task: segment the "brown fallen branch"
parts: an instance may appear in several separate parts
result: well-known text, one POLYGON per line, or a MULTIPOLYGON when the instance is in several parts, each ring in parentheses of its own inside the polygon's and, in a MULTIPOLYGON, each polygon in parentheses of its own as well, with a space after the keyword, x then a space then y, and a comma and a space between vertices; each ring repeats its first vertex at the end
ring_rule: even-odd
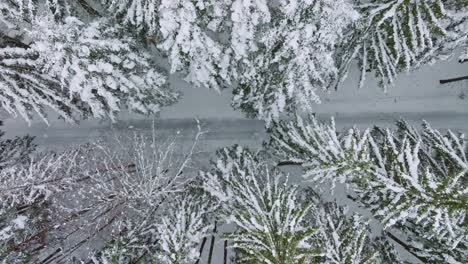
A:
POLYGON ((69 256, 75 251, 87 242, 96 236, 106 228, 109 226, 117 219, 118 215, 115 215, 106 223, 98 229, 94 233, 89 235, 85 238, 80 241, 70 248, 63 252, 60 256, 53 258, 46 262, 40 262, 45 264, 50 263, 59 263, 69 256))
POLYGON ((385 232, 387 235, 391 239, 397 243, 401 246, 409 253, 416 258, 424 263, 427 263, 427 259, 416 254, 413 252, 417 249, 413 247, 408 245, 404 242, 398 238, 393 234, 389 232, 385 232))
MULTIPOLYGON (((420 260, 424 263, 427 263, 427 260, 416 254, 413 252, 417 249, 407 244, 398 238, 392 233, 388 231, 385 231, 385 234, 391 239, 397 243, 402 247, 410 254, 416 258, 420 260)), ((355 202, 358 202, 358 199, 348 194, 347 197, 349 199, 355 202)))
POLYGON ((444 84, 454 82, 465 80, 468 80, 468 76, 462 76, 464 77, 460 77, 449 79, 440 80, 440 84, 444 84))
POLYGON ((85 0, 78 0, 79 3, 90 15, 95 16, 100 16, 100 13, 95 9, 85 0))
POLYGON ((277 163, 277 165, 278 167, 283 166, 300 166, 304 163, 299 162, 289 161, 281 161, 277 163))

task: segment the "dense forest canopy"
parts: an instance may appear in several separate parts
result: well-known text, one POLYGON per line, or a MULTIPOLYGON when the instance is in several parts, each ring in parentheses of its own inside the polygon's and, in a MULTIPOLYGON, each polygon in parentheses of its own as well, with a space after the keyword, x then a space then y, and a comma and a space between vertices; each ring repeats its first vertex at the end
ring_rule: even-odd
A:
MULTIPOLYGON (((160 136, 154 126, 150 133, 139 131, 115 135, 112 141, 97 141, 61 152, 37 150, 33 137, 23 135, 9 140, 0 130, 0 263, 156 263, 189 264, 213 261, 215 241, 223 240, 223 262, 280 264, 313 263, 468 263, 468 232, 466 216, 468 209, 468 148, 465 135, 446 129, 438 130, 425 121, 420 129, 403 120, 397 121, 395 128, 337 129, 334 120, 324 124, 314 116, 314 106, 321 102, 319 91, 338 90, 352 68, 358 67, 360 74, 359 86, 364 86, 368 74, 375 76, 384 91, 391 88, 400 73, 409 73, 421 66, 455 57, 461 63, 468 62, 468 0, 47 0, 1 0, 0 5, 0 107, 6 114, 29 121, 37 117, 48 123, 47 113, 54 112, 66 122, 75 123, 86 118, 116 120, 122 110, 148 115, 157 114, 162 107, 174 104, 183 96, 168 85, 169 75, 178 73, 190 84, 219 92, 226 88, 233 88, 232 106, 249 117, 264 121, 268 137, 258 151, 237 145, 219 149, 207 167, 199 167, 194 157, 206 132, 199 122, 191 145, 181 145, 179 132, 160 136), (288 177, 288 166, 300 166, 302 179, 297 184, 288 177), (341 198, 367 212, 364 216, 338 201, 337 190, 343 192, 341 198)), ((460 77, 440 83, 468 79, 460 77)))
POLYGON ((362 72, 360 86, 369 72, 379 78, 382 88, 391 85, 399 73, 412 70, 424 64, 451 57, 457 51, 467 51, 462 54, 455 54, 464 63, 468 49, 467 2, 462 0, 380 0, 356 1, 338 0, 302 1, 284 0, 273 1, 257 0, 133 0, 5 0, 0 5, 1 16, 0 71, 2 108, 12 115, 18 115, 29 120, 34 112, 46 120, 45 108, 50 108, 70 122, 85 117, 109 118, 114 121, 117 113, 123 108, 148 115, 158 112, 162 106, 173 104, 180 96, 166 85, 168 73, 183 72, 186 82, 216 90, 231 86, 234 90, 232 105, 249 116, 265 120, 268 125, 283 114, 300 110, 310 111, 320 101, 317 90, 338 89, 353 64, 357 61, 362 72), (169 62, 169 72, 156 66, 157 59, 169 62))

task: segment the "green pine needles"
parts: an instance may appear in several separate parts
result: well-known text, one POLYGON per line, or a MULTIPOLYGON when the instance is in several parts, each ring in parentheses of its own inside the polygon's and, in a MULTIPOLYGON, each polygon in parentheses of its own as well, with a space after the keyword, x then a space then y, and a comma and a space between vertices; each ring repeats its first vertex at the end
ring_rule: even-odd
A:
POLYGON ((270 146, 281 158, 302 164, 305 170, 304 177, 311 180, 334 183, 338 182, 350 184, 352 192, 357 200, 371 209, 380 220, 385 230, 396 228, 412 234, 412 242, 419 242, 418 246, 413 248, 414 253, 431 261, 446 261, 452 258, 458 261, 466 260, 466 256, 463 252, 467 244, 466 214, 468 201, 467 189, 468 165, 468 151, 464 136, 456 134, 449 130, 445 135, 424 122, 421 133, 403 120, 397 122, 397 129, 393 130, 380 128, 368 129, 363 132, 354 127, 345 133, 338 133, 333 122, 329 125, 321 124, 314 118, 305 121, 298 115, 294 121, 278 123, 272 131, 270 146))
POLYGON ((311 206, 300 202, 297 198, 298 188, 288 184, 288 180, 278 171, 274 171, 265 163, 260 161, 258 156, 239 146, 235 146, 230 149, 223 149, 219 151, 220 157, 213 172, 204 173, 204 190, 223 201, 221 210, 227 222, 236 225, 237 230, 226 235, 225 238, 232 242, 234 248, 238 249, 239 263, 268 263, 275 264, 310 263, 310 260, 320 252, 311 243, 313 235, 316 231, 314 227, 307 224, 306 216, 311 206))

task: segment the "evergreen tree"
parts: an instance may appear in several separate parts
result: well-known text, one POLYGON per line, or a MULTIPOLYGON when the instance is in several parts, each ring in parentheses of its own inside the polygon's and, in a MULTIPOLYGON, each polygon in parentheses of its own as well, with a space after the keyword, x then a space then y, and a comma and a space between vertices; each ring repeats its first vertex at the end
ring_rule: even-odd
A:
POLYGON ((467 25, 466 4, 459 0, 439 1, 403 1, 397 0, 375 1, 301 1, 283 0, 279 1, 211 0, 196 1, 190 0, 171 1, 141 0, 137 1, 116 0, 105 2, 121 23, 134 28, 151 40, 169 59, 172 72, 186 72, 188 81, 200 86, 204 86, 218 90, 228 85, 233 85, 234 93, 232 105, 252 117, 265 120, 267 126, 284 114, 300 110, 310 111, 314 104, 320 103, 319 91, 338 87, 346 77, 356 57, 362 72, 360 86, 362 86, 368 71, 374 72, 384 88, 393 82, 398 74, 441 59, 447 59, 459 49, 467 47, 467 25))
POLYGON ((156 66, 149 56, 136 41, 123 34, 121 29, 105 18, 97 18, 86 24, 79 18, 71 15, 78 15, 75 1, 69 2, 47 0, 36 2, 28 1, 8 2, 0 7, 5 16, 4 22, 11 26, 1 30, 2 40, 0 44, 0 83, 2 87, 0 98, 2 106, 9 114, 23 116, 29 123, 33 113, 39 114, 47 123, 45 108, 50 108, 68 121, 73 122, 79 117, 88 117, 109 118, 114 121, 117 113, 123 108, 145 114, 157 113, 160 107, 175 102, 179 95, 166 87, 164 74, 158 71, 156 66), (45 4, 45 9, 40 5, 45 4))
POLYGON ((180 0, 106 0, 106 7, 115 14, 117 21, 132 28, 137 29, 139 33, 145 37, 148 42, 154 44, 169 60, 171 73, 181 72, 186 75, 185 80, 199 86, 204 86, 218 91, 230 84, 230 58, 229 51, 218 41, 207 32, 206 25, 203 20, 201 14, 207 12, 204 1, 180 0))
POLYGON ((289 186, 287 182, 278 172, 269 171, 268 165, 258 160, 254 154, 239 146, 228 149, 223 149, 219 151, 220 158, 216 163, 215 171, 204 173, 204 189, 220 201, 225 221, 236 225, 237 230, 225 237, 233 243, 233 247, 239 250, 239 263, 309 263, 314 256, 318 255, 319 251, 314 248, 311 242, 315 229, 307 224, 305 217, 310 209, 310 205, 302 204, 297 201, 297 187, 289 186))
POLYGON ((151 228, 146 227, 140 230, 136 229, 127 230, 127 234, 121 234, 114 239, 108 242, 105 247, 94 254, 91 258, 93 263, 119 263, 123 264, 141 261, 149 261, 149 263, 178 264, 190 264, 195 262, 200 259, 199 245, 203 238, 208 236, 212 227, 206 218, 206 207, 204 204, 205 200, 195 195, 187 194, 183 194, 178 197, 174 197, 174 201, 168 206, 164 208, 165 212, 156 219, 148 219, 148 221, 157 221, 157 223, 151 223, 151 228))
POLYGON ((350 213, 347 207, 339 207, 336 202, 324 202, 316 192, 312 188, 307 188, 301 192, 302 199, 310 202, 314 205, 310 211, 310 218, 313 219, 313 224, 318 227, 317 239, 316 243, 324 252, 323 257, 318 260, 323 263, 353 263, 357 264, 366 263, 404 263, 392 244, 386 236, 377 237, 370 232, 369 221, 363 217, 355 213, 350 213))
POLYGON ((271 121, 278 120, 281 114, 298 110, 311 111, 313 103, 321 103, 317 91, 329 89, 337 78, 337 68, 335 62, 336 51, 342 35, 359 16, 351 4, 345 1, 335 1, 321 0, 319 1, 280 1, 280 6, 272 9, 272 17, 268 24, 261 25, 258 30, 255 49, 250 49, 239 67, 238 78, 239 85, 234 90, 233 106, 242 110, 250 116, 265 120, 268 127, 271 121))
POLYGON ((281 158, 301 164, 305 168, 304 177, 316 181, 334 183, 338 182, 350 184, 352 190, 358 200, 372 210, 387 230, 398 229, 407 234, 410 239, 408 249, 417 256, 429 262, 451 261, 466 262, 465 248, 467 244, 466 215, 467 209, 466 182, 468 174, 467 149, 463 135, 457 135, 449 130, 445 136, 425 123, 421 133, 403 121, 398 121, 396 131, 381 128, 369 129, 362 132, 355 128, 351 129, 346 133, 337 133, 334 122, 329 125, 321 124, 314 118, 305 121, 298 116, 294 121, 278 123, 272 131, 270 146, 281 158))
POLYGON ((389 0, 379 1, 375 0, 365 1, 356 1, 357 8, 362 15, 362 20, 357 24, 344 43, 342 58, 340 62, 340 76, 344 77, 353 58, 358 57, 361 70, 361 80, 359 85, 363 86, 367 72, 374 72, 381 86, 385 88, 394 82, 398 74, 404 71, 408 72, 428 63, 432 63, 438 60, 450 58, 459 49, 468 47, 467 37, 468 17, 466 1, 454 0, 441 1, 437 0, 419 0, 415 1, 389 0))
POLYGON ((236 263, 393 263, 399 259, 393 248, 384 237, 379 240, 371 238, 367 221, 356 214, 349 215, 346 208, 339 207, 336 203, 326 203, 311 189, 300 189, 297 185, 292 185, 284 174, 267 162, 269 156, 262 152, 254 153, 240 146, 218 150, 218 159, 214 162, 212 171, 202 173, 203 189, 219 201, 218 218, 219 223, 235 224, 235 232, 228 233, 224 236, 236 251, 236 263))

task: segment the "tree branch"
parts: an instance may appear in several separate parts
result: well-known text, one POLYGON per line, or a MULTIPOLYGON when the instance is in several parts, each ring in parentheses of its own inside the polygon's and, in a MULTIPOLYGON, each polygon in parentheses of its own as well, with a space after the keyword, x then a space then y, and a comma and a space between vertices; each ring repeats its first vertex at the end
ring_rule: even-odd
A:
POLYGON ((90 15, 95 16, 100 16, 100 13, 95 9, 85 0, 78 0, 79 3, 90 15))
MULTIPOLYGON (((407 244, 398 238, 392 233, 388 231, 384 231, 385 234, 391 239, 397 243, 402 247, 410 254, 424 263, 428 262, 427 261, 427 259, 421 257, 414 253, 415 250, 417 250, 413 247, 407 244)), ((358 199, 348 194, 349 195, 346 195, 347 198, 355 202, 359 202, 358 199)))
POLYGON ((440 80, 440 84, 444 84, 448 83, 455 82, 463 80, 468 80, 468 76, 462 76, 464 77, 459 77, 450 79, 440 80))
MULTIPOLYGON (((4 44, 9 45, 7 44, 13 45, 13 46, 22 48, 26 49, 30 48, 30 45, 27 44, 22 42, 22 41, 16 38, 13 38, 1 32, 0 33, 0 38, 1 38, 3 43, 0 43, 0 44, 4 44)), ((0 46, 1 48, 3 45, 0 46)))
POLYGON ((427 263, 427 259, 417 255, 417 254, 414 253, 415 249, 414 247, 408 245, 391 233, 389 232, 385 232, 390 238, 401 246, 409 253, 416 258, 424 263, 427 263))
POLYGON ((289 161, 281 161, 277 163, 278 168, 279 167, 282 166, 300 166, 304 163, 299 162, 289 161))
POLYGON ((200 260, 202 256, 203 250, 207 240, 207 237, 204 237, 201 244, 199 251, 199 257, 197 261, 196 260, 195 264, 199 264, 200 260))

